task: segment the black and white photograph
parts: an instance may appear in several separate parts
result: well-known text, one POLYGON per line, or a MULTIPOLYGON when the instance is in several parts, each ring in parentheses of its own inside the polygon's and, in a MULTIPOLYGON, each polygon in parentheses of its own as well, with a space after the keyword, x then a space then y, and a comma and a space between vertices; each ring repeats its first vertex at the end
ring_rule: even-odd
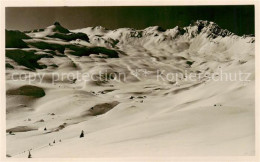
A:
POLYGON ((1 73, 5 89, 0 88, 4 95, 2 106, 4 117, 5 159, 50 158, 111 158, 109 162, 116 158, 149 158, 153 160, 157 158, 177 157, 256 157, 256 93, 255 26, 256 8, 254 4, 205 5, 201 4, 191 5, 101 5, 89 5, 83 5, 45 6, 29 5, 4 7, 3 49, 1 64, 5 64, 1 73))

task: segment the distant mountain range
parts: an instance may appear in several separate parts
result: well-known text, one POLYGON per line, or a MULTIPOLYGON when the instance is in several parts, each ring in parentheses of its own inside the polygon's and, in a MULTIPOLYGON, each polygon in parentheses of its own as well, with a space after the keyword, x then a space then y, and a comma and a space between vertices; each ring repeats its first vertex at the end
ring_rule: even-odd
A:
MULTIPOLYGON (((78 56, 87 56, 91 54, 103 54, 111 58, 118 58, 116 57, 127 55, 127 48, 131 48, 135 49, 140 47, 145 49, 160 48, 170 48, 172 52, 176 51, 180 52, 189 49, 192 45, 202 41, 208 40, 210 42, 215 42, 216 45, 228 36, 231 40, 240 39, 246 39, 248 43, 254 43, 255 39, 253 35, 247 35, 240 37, 225 29, 220 28, 216 23, 207 21, 197 20, 188 26, 183 28, 177 26, 172 29, 163 29, 162 27, 156 26, 149 27, 142 30, 137 30, 130 28, 121 28, 114 30, 109 30, 101 26, 82 28, 84 29, 70 30, 65 28, 58 22, 56 22, 52 25, 44 29, 38 29, 30 31, 24 31, 26 32, 6 30, 6 56, 20 65, 24 66, 31 69, 39 69, 46 68, 46 65, 41 66, 36 62, 44 57, 49 57, 58 56, 63 57, 65 49, 70 49, 70 54, 78 56), (45 54, 35 56, 35 51, 40 50, 45 54), (32 50, 24 50, 12 49, 15 48, 34 49, 32 50), (30 66, 27 59, 31 59, 32 64, 30 66), (26 57, 20 57, 26 54, 26 57)), ((10 68, 15 67, 9 62, 5 67, 10 68)), ((224 46, 227 44, 221 44, 224 46)))

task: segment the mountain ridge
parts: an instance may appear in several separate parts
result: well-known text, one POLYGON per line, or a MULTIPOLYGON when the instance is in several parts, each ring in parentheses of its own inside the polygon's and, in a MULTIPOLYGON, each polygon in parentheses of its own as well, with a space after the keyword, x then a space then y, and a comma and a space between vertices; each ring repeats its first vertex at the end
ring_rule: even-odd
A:
MULTIPOLYGON (((187 26, 183 27, 179 27, 178 25, 173 28, 167 29, 165 29, 159 26, 150 26, 143 29, 125 28, 119 28, 110 30, 104 27, 100 26, 90 27, 76 29, 70 30, 73 31, 79 31, 79 30, 83 31, 84 29, 89 30, 89 29, 94 30, 102 30, 108 32, 108 31, 115 32, 118 30, 120 30, 124 29, 127 31, 132 31, 141 32, 139 31, 148 32, 164 32, 172 30, 176 30, 183 34, 186 32, 189 32, 189 30, 194 30, 193 32, 197 32, 198 35, 201 31, 204 32, 210 32, 207 34, 214 34, 214 39, 216 35, 217 36, 221 36, 223 37, 228 36, 235 35, 237 34, 233 33, 226 29, 222 29, 217 23, 211 21, 203 20, 197 20, 192 22, 191 23, 191 24, 187 26)), ((246 35, 248 36, 255 37, 252 35, 246 35)))

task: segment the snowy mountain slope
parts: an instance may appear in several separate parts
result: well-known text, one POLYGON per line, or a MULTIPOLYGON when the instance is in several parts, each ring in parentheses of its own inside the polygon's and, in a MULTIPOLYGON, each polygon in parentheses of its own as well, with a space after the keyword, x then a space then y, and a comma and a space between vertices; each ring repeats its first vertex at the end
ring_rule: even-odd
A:
POLYGON ((255 45, 253 36, 245 36, 241 37, 221 28, 216 23, 205 21, 197 21, 189 26, 183 28, 177 27, 165 30, 157 26, 147 28, 143 30, 124 28, 109 30, 99 26, 69 31, 58 23, 44 29, 22 33, 12 39, 22 41, 27 45, 23 47, 16 47, 16 43, 12 44, 6 48, 7 126, 7 154, 13 157, 27 157, 30 149, 33 157, 125 157, 136 156, 140 157, 151 156, 235 156, 254 155, 254 78, 255 74, 254 63, 254 49, 255 45), (214 81, 207 76, 218 78, 224 77, 220 73, 232 74, 231 80, 223 81, 214 81), (74 77, 78 73, 86 73, 91 75, 95 78, 87 81, 74 77), (249 73, 248 78, 244 73, 243 81, 235 80, 233 75, 240 72, 249 73), (189 73, 201 75, 200 79, 197 75, 191 80, 186 78, 189 73), (72 78, 57 78, 64 74, 72 73, 72 78), (78 138, 82 129, 85 133, 85 138, 78 138), (27 86, 29 76, 34 87, 27 86), (119 80, 120 74, 124 74, 124 78, 119 80), (45 95, 39 95, 43 90, 45 95), (176 78, 173 74, 180 74, 176 78))

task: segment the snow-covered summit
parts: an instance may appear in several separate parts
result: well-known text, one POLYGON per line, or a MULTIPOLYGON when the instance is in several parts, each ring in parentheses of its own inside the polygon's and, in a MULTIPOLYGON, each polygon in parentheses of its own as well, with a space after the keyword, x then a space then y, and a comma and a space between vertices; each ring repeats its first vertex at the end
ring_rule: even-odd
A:
POLYGON ((186 27, 184 27, 184 30, 192 37, 194 37, 201 33, 206 33, 208 37, 213 38, 213 39, 219 36, 223 37, 232 35, 235 34, 231 32, 226 29, 223 29, 219 27, 216 23, 209 21, 198 20, 194 22, 193 23, 186 27))

